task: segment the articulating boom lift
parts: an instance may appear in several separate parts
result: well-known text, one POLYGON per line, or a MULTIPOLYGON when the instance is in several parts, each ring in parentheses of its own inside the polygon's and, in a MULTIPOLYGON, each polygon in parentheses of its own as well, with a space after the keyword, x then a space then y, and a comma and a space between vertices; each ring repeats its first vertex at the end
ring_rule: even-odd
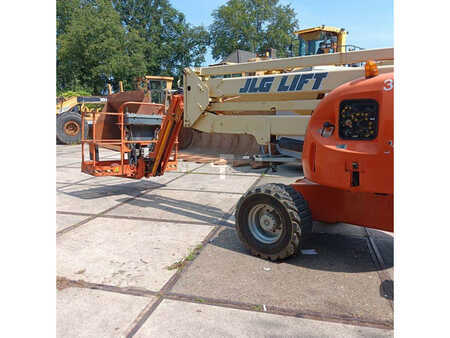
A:
POLYGON ((236 229, 241 240, 253 254, 273 260, 282 259, 298 252, 303 238, 312 231, 312 219, 329 223, 344 222, 393 232, 393 66, 380 63, 393 61, 393 48, 309 56, 191 69, 185 69, 184 95, 173 95, 167 112, 150 115, 135 114, 144 103, 122 102, 118 113, 102 113, 113 114, 114 119, 104 123, 102 137, 98 139, 94 128, 93 139, 82 141, 90 145, 91 161, 82 160, 82 171, 95 176, 111 175, 134 178, 157 176, 176 167, 177 137, 182 125, 209 133, 217 132, 253 135, 260 146, 267 146, 266 160, 277 161, 270 152, 277 135, 292 136, 305 136, 302 157, 304 177, 289 185, 268 184, 254 188, 241 197, 236 208, 236 229), (121 161, 97 161, 95 146, 107 143, 120 144, 121 161), (313 111, 313 115, 249 115, 245 112, 313 111), (224 78, 219 76, 272 70, 276 74, 224 78), (121 139, 107 139, 112 134, 104 131, 114 127, 121 139), (365 62, 365 67, 342 67, 360 62, 365 62))

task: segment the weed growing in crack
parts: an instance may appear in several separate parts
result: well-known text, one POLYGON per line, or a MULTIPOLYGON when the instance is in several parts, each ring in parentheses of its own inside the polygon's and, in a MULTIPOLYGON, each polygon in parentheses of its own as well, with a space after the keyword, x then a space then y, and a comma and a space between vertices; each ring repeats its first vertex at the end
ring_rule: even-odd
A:
POLYGON ((192 261, 199 255, 200 251, 203 246, 201 243, 200 245, 198 245, 192 250, 190 252, 186 257, 181 260, 174 263, 167 267, 168 270, 173 270, 175 269, 182 270, 187 263, 188 261, 192 261))

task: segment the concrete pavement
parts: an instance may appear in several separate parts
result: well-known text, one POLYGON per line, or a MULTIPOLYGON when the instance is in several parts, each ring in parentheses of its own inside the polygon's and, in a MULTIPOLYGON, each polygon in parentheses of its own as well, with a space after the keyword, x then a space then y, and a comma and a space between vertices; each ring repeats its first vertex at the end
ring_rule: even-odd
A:
MULTIPOLYGON (((180 336, 301 336, 381 337, 393 335, 392 279, 393 265, 393 238, 391 234, 345 224, 327 225, 316 223, 314 227, 315 234, 305 244, 306 253, 279 263, 269 262, 249 255, 240 243, 234 229, 234 207, 241 195, 253 185, 272 182, 289 183, 301 176, 300 165, 284 165, 276 172, 246 167, 236 168, 181 162, 177 171, 157 178, 137 181, 110 177, 94 178, 80 172, 81 146, 58 145, 57 150, 57 275, 60 281, 57 293, 57 331, 59 337, 180 336), (179 269, 173 268, 187 257, 179 269)), ((101 158, 115 158, 113 151, 101 150, 101 158)))

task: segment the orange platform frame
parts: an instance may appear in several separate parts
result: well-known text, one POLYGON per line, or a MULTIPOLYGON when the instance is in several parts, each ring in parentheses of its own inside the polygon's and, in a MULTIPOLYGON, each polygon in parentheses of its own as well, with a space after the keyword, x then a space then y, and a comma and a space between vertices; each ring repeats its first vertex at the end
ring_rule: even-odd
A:
POLYGON ((179 95, 175 95, 168 110, 163 119, 157 139, 146 141, 126 140, 125 135, 124 112, 126 106, 133 105, 154 105, 153 103, 141 102, 126 102, 121 105, 118 113, 110 112, 93 112, 92 139, 86 139, 86 133, 84 126, 85 113, 82 111, 82 159, 81 168, 82 172, 94 176, 114 176, 139 179, 145 177, 157 176, 162 175, 165 171, 176 170, 177 166, 178 140, 178 135, 182 125, 183 99, 179 95), (117 125, 120 130, 121 139, 101 139, 97 138, 96 127, 96 114, 118 116, 118 121, 117 125), (125 159, 125 153, 129 151, 128 144, 133 144, 148 145, 154 143, 156 148, 147 156, 150 161, 150 167, 146 165, 144 158, 139 158, 136 164, 130 164, 129 160, 125 159), (116 160, 102 161, 96 158, 95 147, 120 146, 120 160, 116 160), (85 144, 89 144, 89 151, 93 160, 86 160, 84 150, 85 144))

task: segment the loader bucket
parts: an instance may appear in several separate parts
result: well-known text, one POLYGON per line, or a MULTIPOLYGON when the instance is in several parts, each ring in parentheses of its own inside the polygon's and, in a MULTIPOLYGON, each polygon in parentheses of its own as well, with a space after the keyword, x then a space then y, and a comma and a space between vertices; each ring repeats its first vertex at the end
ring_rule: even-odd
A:
MULTIPOLYGON (((217 160, 223 155, 247 155, 258 154, 260 151, 260 147, 257 143, 254 135, 243 135, 223 133, 206 133, 195 130, 191 128, 183 128, 179 137, 179 148, 181 151, 180 158, 186 161, 203 162, 212 162, 217 160)), ((272 115, 275 113, 269 112, 241 112, 240 115, 272 115)))
MULTIPOLYGON (((205 133, 188 128, 189 132, 192 133, 192 138, 191 143, 184 147, 180 147, 184 152, 205 154, 212 155, 228 154, 245 155, 258 153, 259 149, 259 146, 256 142, 255 138, 251 135, 242 135, 219 133, 205 133)), ((183 134, 180 138, 185 135, 183 134)))

